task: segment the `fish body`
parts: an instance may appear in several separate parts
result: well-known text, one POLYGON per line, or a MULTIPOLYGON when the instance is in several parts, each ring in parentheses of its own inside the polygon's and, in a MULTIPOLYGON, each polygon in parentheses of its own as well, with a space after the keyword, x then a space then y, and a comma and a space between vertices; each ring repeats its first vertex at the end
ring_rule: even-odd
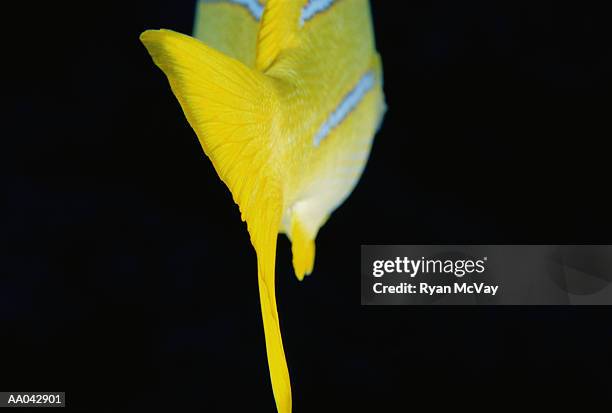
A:
POLYGON ((375 46, 368 0, 268 0, 264 3, 256 0, 201 0, 198 5, 194 37, 167 30, 148 30, 140 36, 157 65, 163 70, 189 122, 220 177, 226 183, 246 222, 257 256, 260 297, 271 381, 278 412, 291 412, 291 390, 276 307, 274 275, 277 234, 284 233, 291 239, 294 271, 300 280, 313 271, 316 235, 331 213, 350 195, 366 165, 373 139, 385 112, 381 62, 375 46))

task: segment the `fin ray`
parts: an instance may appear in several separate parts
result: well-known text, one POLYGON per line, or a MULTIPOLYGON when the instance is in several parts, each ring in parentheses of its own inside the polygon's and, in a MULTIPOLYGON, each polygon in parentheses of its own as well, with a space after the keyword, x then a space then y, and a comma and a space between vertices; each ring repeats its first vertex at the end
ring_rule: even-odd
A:
POLYGON ((258 34, 257 42, 256 67, 263 72, 267 70, 278 56, 283 49, 289 46, 294 39, 295 33, 297 30, 301 7, 301 1, 273 0, 267 0, 258 34))
POLYGON ((278 176, 275 148, 272 131, 273 115, 277 110, 274 92, 266 76, 188 36, 167 30, 151 30, 143 33, 141 39, 156 63, 167 76, 171 87, 206 154, 211 160, 219 176, 231 191, 234 201, 239 205, 242 219, 246 221, 251 240, 257 254, 260 300, 270 375, 277 408, 280 413, 291 413, 291 392, 289 375, 283 348, 275 295, 275 265, 277 237, 283 208, 283 192, 278 176))

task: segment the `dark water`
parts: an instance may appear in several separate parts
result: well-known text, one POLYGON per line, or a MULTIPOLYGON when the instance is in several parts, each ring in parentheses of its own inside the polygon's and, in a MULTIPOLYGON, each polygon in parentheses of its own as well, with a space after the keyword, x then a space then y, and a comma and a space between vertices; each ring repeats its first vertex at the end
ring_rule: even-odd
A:
MULTIPOLYGON (((378 46, 384 61, 388 113, 363 179, 352 196, 319 233, 315 273, 301 284, 292 275, 289 241, 280 236, 277 268, 279 309, 294 391, 294 411, 412 411, 423 401, 433 408, 585 406, 610 401, 612 310, 605 308, 364 308, 359 305, 359 244, 492 243, 611 243, 612 237, 609 154, 612 57, 609 10, 594 2, 510 1, 454 1, 374 2, 373 7, 378 46)), ((24 2, 4 14, 12 26, 4 38, 2 113, 0 164, 4 199, 0 204, 0 390, 66 390, 69 411, 132 411, 180 408, 182 412, 273 411, 258 303, 255 256, 231 198, 204 156, 165 81, 137 39, 143 29, 164 27, 190 32, 195 2, 136 1, 132 2, 24 2)))

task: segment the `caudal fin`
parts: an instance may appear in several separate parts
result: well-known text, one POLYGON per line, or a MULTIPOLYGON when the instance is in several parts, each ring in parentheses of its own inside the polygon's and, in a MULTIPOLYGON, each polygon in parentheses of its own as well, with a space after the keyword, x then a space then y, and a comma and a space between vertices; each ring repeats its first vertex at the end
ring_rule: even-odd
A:
POLYGON ((273 115, 278 112, 277 102, 271 80, 260 72, 249 68, 237 60, 229 57, 211 48, 191 37, 167 30, 150 30, 143 33, 140 37, 155 62, 167 76, 172 90, 179 101, 188 121, 196 133, 205 153, 211 160, 219 176, 227 185, 247 224, 252 243, 257 253, 260 297, 271 381, 278 411, 284 413, 291 412, 291 393, 289 376, 282 343, 275 296, 275 260, 277 236, 283 208, 283 196, 275 152, 278 147, 273 141, 273 115))

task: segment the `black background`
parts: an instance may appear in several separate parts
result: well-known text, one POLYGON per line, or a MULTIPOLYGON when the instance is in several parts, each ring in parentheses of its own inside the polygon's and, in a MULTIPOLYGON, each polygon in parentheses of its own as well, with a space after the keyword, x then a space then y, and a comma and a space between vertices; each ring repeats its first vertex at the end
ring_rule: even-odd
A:
MULTIPOLYGON (((430 407, 531 407, 610 402, 612 311, 607 308, 371 308, 359 306, 360 244, 489 243, 611 243, 609 145, 612 60, 610 12, 598 3, 545 1, 372 1, 378 47, 383 57, 388 112, 360 185, 318 234, 315 273, 301 284, 292 275, 289 241, 279 236, 277 267, 278 304, 293 387, 294 411, 413 411, 424 401, 430 407)), ((0 278, 0 389, 66 391, 71 411, 273 411, 258 300, 255 256, 237 208, 200 148, 164 78, 137 39, 143 29, 165 27, 189 34, 193 21, 194 1, 134 1, 126 2, 20 2, 21 11, 4 10, 3 58, 1 166, 2 192, 0 278)))

